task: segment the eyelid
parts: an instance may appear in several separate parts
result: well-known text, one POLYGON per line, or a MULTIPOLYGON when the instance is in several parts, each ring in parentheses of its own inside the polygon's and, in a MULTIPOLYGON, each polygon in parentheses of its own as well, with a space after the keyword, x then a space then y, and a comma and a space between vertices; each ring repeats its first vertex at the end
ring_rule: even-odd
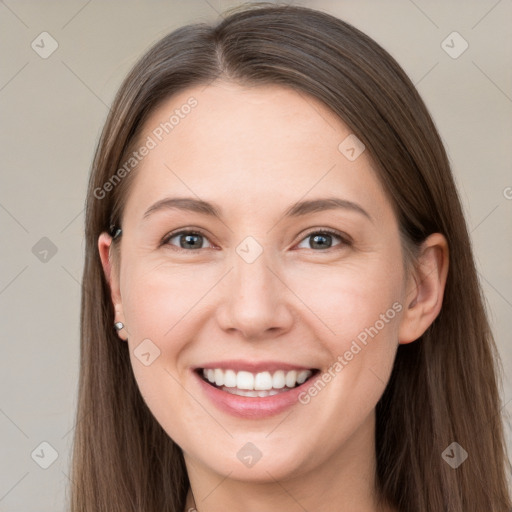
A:
MULTIPOLYGON (((210 244, 214 245, 210 240, 210 235, 206 234, 203 230, 199 228, 189 227, 180 228, 165 235, 160 242, 159 246, 170 245, 168 244, 169 240, 179 235, 186 234, 195 234, 200 235, 207 239, 210 243, 210 244)), ((182 247, 172 246, 175 249, 179 251, 194 252, 198 250, 189 250, 181 248, 182 247)))
MULTIPOLYGON (((341 239, 342 242, 346 245, 353 245, 353 239, 347 234, 341 231, 335 229, 329 228, 319 228, 313 228, 309 230, 304 234, 302 234, 298 242, 299 243, 312 234, 327 234, 335 236, 341 239)), ((326 252, 324 251, 314 251, 317 252, 326 252)))
MULTIPOLYGON (((210 236, 201 229, 192 227, 187 227, 183 228, 180 228, 165 235, 160 242, 159 247, 169 245, 175 250, 179 252, 185 252, 194 253, 200 251, 197 249, 190 250, 168 244, 169 240, 179 235, 188 234, 196 234, 202 236, 208 240, 210 244, 215 245, 209 240, 210 236)), ((346 233, 330 228, 315 227, 310 229, 306 232, 301 234, 300 237, 294 246, 300 243, 313 234, 326 234, 337 237, 341 240, 341 246, 353 246, 353 239, 346 233)), ((309 249, 313 251, 321 253, 328 252, 336 246, 330 247, 324 250, 317 250, 309 249)))

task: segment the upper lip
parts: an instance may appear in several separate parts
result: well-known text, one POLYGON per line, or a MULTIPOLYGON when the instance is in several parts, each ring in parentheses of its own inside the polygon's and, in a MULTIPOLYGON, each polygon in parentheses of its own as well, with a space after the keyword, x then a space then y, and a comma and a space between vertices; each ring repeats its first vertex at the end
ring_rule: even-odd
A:
POLYGON ((288 371, 295 370, 316 370, 313 367, 296 364, 277 361, 257 361, 235 360, 225 360, 206 363, 194 367, 193 370, 206 369, 222 369, 226 370, 230 369, 236 371, 247 371, 253 373, 267 371, 271 372, 279 370, 284 370, 288 371))

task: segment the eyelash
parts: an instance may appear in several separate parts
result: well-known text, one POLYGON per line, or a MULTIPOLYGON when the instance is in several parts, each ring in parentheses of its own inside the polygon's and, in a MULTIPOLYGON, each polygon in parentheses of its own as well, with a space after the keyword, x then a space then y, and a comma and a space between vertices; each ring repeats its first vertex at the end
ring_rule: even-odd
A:
MULTIPOLYGON (((336 236, 341 242, 338 246, 330 247, 324 250, 320 250, 308 249, 315 252, 329 252, 332 250, 336 250, 336 247, 342 248, 351 246, 353 242, 349 236, 341 232, 326 228, 328 229, 314 229, 305 234, 303 238, 299 242, 299 243, 315 234, 336 236)), ((173 232, 166 235, 161 241, 159 247, 166 246, 172 247, 172 250, 179 252, 184 252, 193 253, 198 252, 198 249, 186 249, 172 245, 168 243, 171 239, 179 235, 198 235, 208 239, 208 236, 200 230, 185 230, 187 229, 173 232)))

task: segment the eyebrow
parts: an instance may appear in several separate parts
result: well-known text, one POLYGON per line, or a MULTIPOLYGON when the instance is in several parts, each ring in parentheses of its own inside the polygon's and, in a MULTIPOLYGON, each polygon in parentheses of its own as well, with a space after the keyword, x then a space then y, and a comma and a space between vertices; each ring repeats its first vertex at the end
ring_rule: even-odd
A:
MULTIPOLYGON (((295 203, 284 212, 284 218, 298 217, 317 212, 338 209, 343 209, 356 212, 364 216, 372 222, 373 220, 369 213, 358 204, 348 200, 334 197, 328 197, 302 201, 295 203)), ((157 211, 176 209, 198 213, 220 219, 222 218, 221 209, 212 203, 200 199, 184 197, 178 198, 173 198, 169 197, 158 201, 148 208, 143 217, 144 220, 157 211)))

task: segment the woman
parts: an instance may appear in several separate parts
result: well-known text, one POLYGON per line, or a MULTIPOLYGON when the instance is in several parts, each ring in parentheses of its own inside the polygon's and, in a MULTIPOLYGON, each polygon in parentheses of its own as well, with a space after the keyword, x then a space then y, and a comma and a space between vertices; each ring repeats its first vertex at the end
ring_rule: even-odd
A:
POLYGON ((324 13, 302 7, 261 5, 235 11, 215 26, 200 24, 180 28, 161 40, 135 65, 116 96, 97 149, 88 189, 78 417, 74 446, 71 511, 207 512, 265 510, 356 511, 509 511, 512 504, 506 482, 507 459, 501 421, 498 382, 499 359, 485 313, 468 234, 447 157, 434 124, 411 81, 387 52, 353 26, 324 13))

